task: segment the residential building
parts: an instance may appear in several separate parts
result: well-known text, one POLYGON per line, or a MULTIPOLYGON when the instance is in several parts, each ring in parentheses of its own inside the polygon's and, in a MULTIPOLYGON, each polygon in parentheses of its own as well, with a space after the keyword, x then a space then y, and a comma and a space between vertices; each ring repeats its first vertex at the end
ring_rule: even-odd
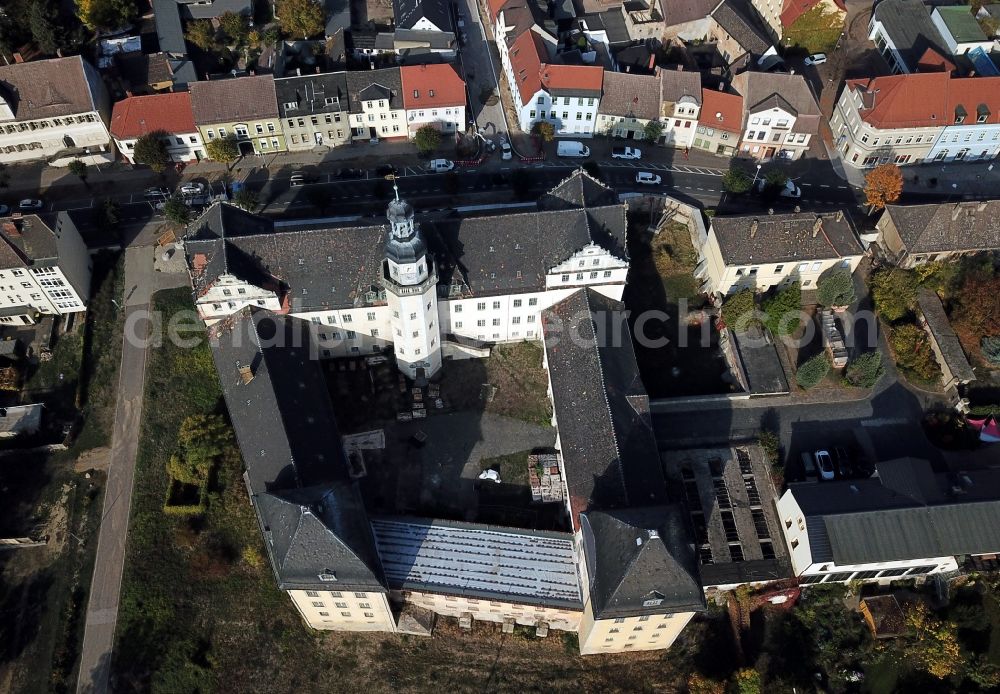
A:
POLYGON ((205 157, 203 142, 194 121, 190 92, 177 92, 142 96, 133 96, 115 103, 112 115, 110 131, 115 143, 122 155, 130 164, 134 164, 134 149, 138 139, 151 133, 159 133, 158 139, 163 142, 171 161, 178 162, 199 161, 205 157))
POLYGON ((827 213, 801 212, 760 216, 730 216, 713 218, 706 241, 699 252, 700 261, 695 275, 703 280, 704 291, 725 296, 744 288, 762 292, 797 280, 804 289, 815 288, 818 278, 827 271, 840 266, 854 273, 864 253, 850 217, 841 211, 827 213))
POLYGON ((771 35, 772 39, 777 40, 784 36, 787 31, 793 28, 796 22, 808 13, 812 16, 821 15, 824 21, 831 25, 836 24, 842 26, 846 17, 847 11, 844 0, 751 0, 753 7, 766 25, 771 35))
POLYGON ((709 15, 709 28, 707 40, 716 44, 716 48, 726 65, 743 67, 760 58, 772 49, 773 42, 758 20, 750 6, 737 0, 721 0, 709 15))
POLYGON ((413 137, 422 126, 431 125, 444 134, 463 132, 466 126, 466 110, 467 94, 465 82, 461 79, 453 66, 448 64, 404 66, 400 68, 403 101, 409 137, 413 137))
POLYGON ((20 436, 29 436, 35 434, 41 427, 44 405, 40 404, 8 405, 0 409, 0 439, 8 439, 20 436))
POLYGON ((701 40, 709 33, 711 21, 710 16, 712 10, 718 5, 718 0, 686 0, 679 2, 662 0, 659 5, 663 16, 663 32, 660 38, 664 42, 674 39, 686 42, 701 40))
POLYGON ((598 110, 597 132, 613 137, 640 140, 645 139, 645 127, 652 121, 658 121, 660 117, 660 81, 657 76, 605 71, 603 75, 603 93, 598 110))
MULTIPOLYGON (((706 606, 684 508, 669 502, 650 416, 620 298, 628 268, 624 256, 625 208, 611 190, 579 171, 542 198, 536 212, 417 225, 410 205, 397 197, 388 208, 390 227, 253 233, 268 223, 221 203, 208 210, 185 243, 196 301, 209 321, 214 360, 247 470, 245 477, 278 587, 285 590, 307 624, 316 630, 399 631, 396 614, 415 606, 471 624, 474 619, 535 627, 541 635, 551 628, 578 632, 581 654, 668 648, 693 615, 706 606), (408 352, 417 344, 447 354, 465 319, 531 330, 509 338, 541 340, 553 409, 558 466, 568 492, 562 497, 571 532, 547 532, 445 520, 384 515, 370 518, 345 456, 317 355, 326 355, 326 325, 356 326, 366 320, 386 322, 381 349, 391 347, 404 374, 449 367, 432 356, 408 352), (228 307, 227 320, 213 321, 212 293, 223 279, 227 288, 258 286, 275 294, 271 303, 242 298, 228 307), (352 306, 329 322, 307 309, 306 302, 327 312, 335 306, 352 306), (279 416, 290 410, 310 412, 309 418, 279 416), (430 364, 410 369, 416 357, 426 357, 430 364), (242 229, 239 235, 225 235, 228 224, 242 229)), ((481 344, 504 341, 499 332, 481 344)))
POLYGON ((684 71, 679 70, 662 70, 659 75, 660 87, 660 122, 664 125, 663 141, 666 145, 678 148, 689 148, 693 143, 696 127, 701 110, 701 84, 700 73, 695 71, 684 71))
POLYGON ((941 370, 941 386, 947 389, 960 385, 965 385, 976 380, 976 375, 968 360, 960 340, 951 325, 941 300, 935 291, 927 287, 922 287, 918 290, 917 301, 921 325, 929 336, 929 343, 941 370))
POLYGON ((558 42, 555 36, 538 24, 531 8, 525 7, 522 0, 509 0, 494 10, 494 32, 504 74, 512 95, 519 126, 523 131, 529 132, 535 123, 545 121, 552 124, 557 136, 592 137, 596 127, 603 80, 603 69, 597 65, 563 64, 558 53, 558 42))
POLYGON ((50 215, 18 215, 0 219, 0 324, 32 325, 43 315, 62 315, 85 311, 90 289, 91 263, 89 253, 77 229, 66 211, 50 215))
POLYGON ((395 26, 399 28, 418 31, 453 32, 453 26, 450 7, 447 0, 392 0, 395 26))
POLYGON ((743 131, 740 148, 740 155, 763 161, 774 159, 797 160, 809 149, 813 136, 817 134, 822 116, 819 107, 807 82, 801 75, 744 72, 735 77, 732 84, 734 90, 743 95, 744 112, 743 131))
POLYGON ((350 142, 349 103, 346 72, 336 72, 282 78, 274 80, 278 111, 289 151, 307 151, 319 147, 337 147, 350 142))
POLYGON ((0 66, 0 163, 43 161, 54 166, 65 166, 77 159, 89 164, 110 162, 115 158, 107 125, 111 116, 111 103, 101 77, 95 68, 78 56, 0 66))
POLYGON ((973 13, 973 8, 965 5, 935 6, 930 15, 931 20, 944 42, 944 46, 952 56, 963 55, 974 49, 979 48, 988 53, 993 50, 993 38, 987 37, 973 13))
POLYGON ((407 137, 406 114, 403 102, 400 67, 368 71, 352 71, 347 73, 347 86, 350 103, 350 120, 352 140, 403 139, 407 137))
POLYGON ((253 0, 175 0, 180 9, 182 17, 187 20, 200 19, 215 19, 228 12, 250 16, 253 10, 253 0))
POLYGON ((715 90, 703 89, 701 111, 692 146, 723 156, 735 156, 738 151, 742 133, 743 97, 738 94, 715 90))
POLYGON ((236 139, 241 154, 268 154, 287 151, 276 95, 274 79, 269 75, 263 75, 198 82, 190 85, 190 90, 195 122, 206 145, 214 139, 231 137, 236 139))
POLYGON ((955 259, 960 256, 1000 250, 1000 230, 995 223, 1000 213, 1000 201, 990 201, 911 205, 888 205, 876 224, 878 248, 888 259, 899 267, 912 268, 923 263, 955 259))
POLYGON ((1000 151, 1000 77, 955 78, 945 71, 880 77, 847 81, 831 120, 831 126, 844 163, 859 168, 873 167, 881 163, 911 164, 928 161, 943 162, 993 159, 1000 151))
POLYGON ((869 24, 869 39, 873 42, 893 73, 912 73, 917 71, 918 64, 929 49, 941 57, 949 54, 945 42, 930 16, 930 11, 922 0, 883 0, 874 6, 869 24))
POLYGON ((1000 547, 1000 477, 995 469, 967 471, 956 476, 934 472, 926 460, 904 458, 876 463, 877 475, 867 479, 802 483, 792 483, 776 504, 795 575, 805 584, 863 581, 885 583, 903 578, 918 578, 954 572, 966 557, 996 553, 1000 547))

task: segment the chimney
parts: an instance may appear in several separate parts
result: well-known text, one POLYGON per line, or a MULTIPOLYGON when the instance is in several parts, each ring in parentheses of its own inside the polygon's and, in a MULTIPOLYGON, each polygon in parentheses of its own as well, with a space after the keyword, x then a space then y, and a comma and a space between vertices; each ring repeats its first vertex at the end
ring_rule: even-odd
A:
POLYGON ((817 216, 813 224, 812 231, 812 237, 816 238, 822 228, 823 221, 821 216, 817 216))
POLYGON ((683 66, 682 64, 678 64, 676 67, 676 70, 679 71, 683 71, 683 66))
POLYGON ((648 67, 648 69, 653 70, 655 66, 655 64, 656 58, 655 53, 651 53, 649 60, 648 67))
POLYGON ((237 367, 241 380, 241 382, 245 385, 249 384, 253 379, 254 377, 253 369, 249 366, 244 366, 237 363, 237 367))
POLYGON ((297 76, 301 76, 301 67, 297 67, 296 70, 296 74, 297 76))
POLYGON ((720 81, 717 88, 719 92, 724 92, 726 87, 725 82, 720 81))
POLYGON ((750 237, 751 239, 755 238, 756 233, 758 229, 758 221, 755 217, 751 222, 750 229, 750 237))
POLYGON ((836 214, 836 218, 835 218, 838 223, 843 221, 843 212, 842 210, 838 210, 836 214))

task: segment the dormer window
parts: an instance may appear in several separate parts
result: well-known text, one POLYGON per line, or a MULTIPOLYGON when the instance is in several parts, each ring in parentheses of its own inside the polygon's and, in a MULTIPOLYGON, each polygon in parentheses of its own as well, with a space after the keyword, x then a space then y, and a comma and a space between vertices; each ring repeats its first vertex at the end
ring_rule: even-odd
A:
POLYGON ((419 90, 414 89, 413 92, 413 97, 416 98, 414 99, 419 98, 419 90))
POLYGON ((324 569, 322 573, 318 574, 319 580, 323 582, 335 582, 338 580, 334 571, 329 569, 324 569))
POLYGON ((297 102, 288 102, 284 104, 284 106, 286 110, 294 110, 298 108, 297 102))
POLYGON ((429 93, 429 95, 432 99, 435 95, 434 90, 430 88, 429 93))
POLYGON ((977 123, 986 123, 990 115, 990 112, 988 108, 985 104, 979 104, 977 107, 977 123))
POLYGON ((954 120, 955 124, 962 124, 967 116, 967 112, 963 106, 960 104, 956 106, 955 113, 955 118, 954 120))

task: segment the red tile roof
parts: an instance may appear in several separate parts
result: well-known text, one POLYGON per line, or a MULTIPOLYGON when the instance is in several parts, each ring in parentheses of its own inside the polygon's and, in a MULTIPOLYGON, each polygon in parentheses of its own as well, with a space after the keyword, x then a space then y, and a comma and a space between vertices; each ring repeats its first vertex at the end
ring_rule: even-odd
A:
POLYGON ((699 124, 704 126, 736 133, 742 132, 743 97, 738 94, 722 92, 716 90, 702 89, 702 106, 699 120, 699 124))
MULTIPOLYGON (((814 7, 822 2, 822 0, 785 0, 783 10, 780 16, 780 20, 783 27, 789 27, 803 15, 814 7)), ((832 0, 838 9, 846 14, 846 6, 843 0, 832 0)))
POLYGON ((542 85, 550 92, 564 92, 581 93, 592 92, 600 98, 603 81, 603 68, 598 66, 560 65, 542 65, 541 75, 542 85))
POLYGON ((517 88, 520 94, 522 105, 526 105, 541 88, 540 70, 541 66, 541 56, 546 54, 542 39, 533 31, 528 30, 518 36, 509 49, 509 55, 517 88))
POLYGON ((953 72, 957 69, 955 64, 930 47, 928 47, 917 63, 917 72, 953 72))
POLYGON ((847 81, 847 89, 860 93, 864 106, 860 111, 861 119, 879 129, 945 126, 955 125, 956 112, 965 109, 965 124, 975 124, 981 112, 985 117, 984 123, 1000 124, 1000 77, 954 78, 947 72, 905 74, 847 81))
POLYGON ((502 8, 512 0, 488 0, 490 16, 494 23, 502 8))
POLYGON ((169 133, 197 133, 192 110, 190 92, 177 92, 142 96, 133 96, 114 104, 110 128, 112 136, 118 139, 126 139, 137 138, 149 132, 162 131, 169 133))
POLYGON ((603 81, 603 68, 596 66, 561 65, 548 64, 543 61, 549 56, 542 39, 535 31, 528 30, 518 36, 509 49, 509 54, 522 104, 527 105, 535 94, 543 89, 551 93, 591 95, 600 98, 603 81))
POLYGON ((402 92, 404 108, 408 109, 425 107, 429 108, 453 106, 463 106, 467 103, 465 84, 452 65, 444 64, 403 66, 400 70, 401 74, 402 92))

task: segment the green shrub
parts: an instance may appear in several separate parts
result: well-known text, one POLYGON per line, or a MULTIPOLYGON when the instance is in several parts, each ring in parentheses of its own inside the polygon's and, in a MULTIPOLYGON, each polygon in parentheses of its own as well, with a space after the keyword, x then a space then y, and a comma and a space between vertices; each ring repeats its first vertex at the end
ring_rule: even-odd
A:
POLYGON ((721 311, 722 318, 726 326, 735 331, 742 331, 759 322, 756 313, 756 307, 754 299, 754 294, 750 289, 745 289, 728 297, 723 304, 721 311))
POLYGON ((764 301, 763 306, 765 324, 774 336, 779 337, 791 335, 797 331, 801 323, 801 287, 799 282, 794 282, 779 290, 771 297, 764 301))
POLYGON ((1000 365, 1000 335, 983 338, 981 344, 982 351, 984 356, 989 363, 996 365, 1000 365))
POLYGON ((845 377, 850 384, 858 387, 867 388, 873 387, 884 373, 884 368, 882 362, 882 353, 877 350, 872 352, 868 352, 860 355, 850 362, 847 367, 845 377))
POLYGON ((729 169, 722 177, 722 183, 725 191, 736 194, 746 193, 750 189, 752 182, 752 178, 743 170, 735 167, 729 169))
POLYGON ((915 324, 908 323, 893 327, 890 336, 890 341, 895 357, 897 365, 902 369, 912 375, 925 381, 935 381, 941 373, 930 345, 928 337, 924 330, 915 324))
POLYGON ((767 459, 772 468, 777 468, 781 467, 781 462, 779 454, 779 439, 776 433, 772 431, 764 429, 759 432, 758 437, 758 443, 764 452, 767 459))
POLYGON ((855 295, 853 280, 849 270, 838 268, 820 277, 817 286, 817 296, 820 304, 827 307, 834 306, 848 306, 854 301, 855 295))
POLYGON ((885 319, 891 322, 898 321, 912 311, 916 303, 917 279, 915 275, 908 271, 894 268, 880 270, 873 274, 871 280, 871 293, 876 311, 885 319))
POLYGON ((831 365, 828 357, 825 352, 821 352, 808 360, 797 369, 796 376, 796 381, 801 388, 805 389, 809 389, 820 383, 828 375, 831 365))

